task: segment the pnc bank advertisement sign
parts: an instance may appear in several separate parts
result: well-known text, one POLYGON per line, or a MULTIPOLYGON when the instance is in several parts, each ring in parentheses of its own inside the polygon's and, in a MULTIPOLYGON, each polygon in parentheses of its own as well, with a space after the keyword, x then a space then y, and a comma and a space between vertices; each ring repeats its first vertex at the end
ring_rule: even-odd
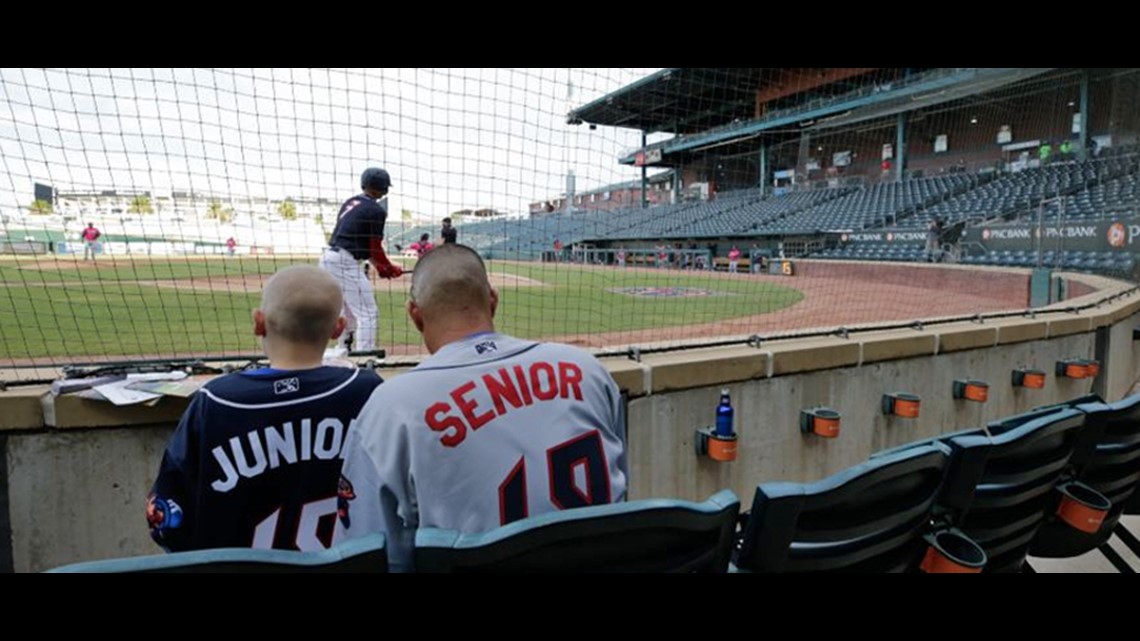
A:
POLYGON ((1035 249, 1039 243, 1044 250, 1058 250, 1062 249, 1105 252, 1109 251, 1140 252, 1140 218, 1130 218, 1068 223, 1058 225, 1054 223, 1041 226, 1029 224, 997 225, 967 229, 962 238, 962 243, 978 243, 989 249, 1009 250, 1035 249))
POLYGON ((886 229, 881 230, 842 233, 839 237, 841 244, 856 243, 925 243, 926 235, 925 231, 886 229))
MULTIPOLYGON (((1140 217, 1065 223, 1064 224, 1048 223, 1042 226, 1030 223, 1018 223, 970 227, 964 230, 960 241, 964 247, 968 245, 980 245, 989 250, 1035 250, 1039 243, 1044 250, 1116 251, 1140 253, 1140 217)), ((926 230, 904 229, 879 229, 843 233, 839 235, 840 244, 924 244, 926 240, 926 230)))

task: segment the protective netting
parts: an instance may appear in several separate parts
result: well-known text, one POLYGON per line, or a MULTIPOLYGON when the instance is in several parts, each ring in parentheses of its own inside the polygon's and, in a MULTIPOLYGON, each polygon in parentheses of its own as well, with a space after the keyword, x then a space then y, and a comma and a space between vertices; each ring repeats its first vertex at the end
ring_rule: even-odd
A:
MULTIPOLYGON (((359 192, 360 171, 374 165, 390 172, 386 250, 411 268, 421 235, 438 244, 443 217, 454 220, 460 241, 483 254, 502 297, 497 325, 511 334, 608 348, 753 335, 776 336, 862 324, 1009 312, 1034 303, 1029 268, 1091 271, 1134 280, 1140 211, 1138 155, 1140 75, 1133 69, 791 68, 691 69, 0 69, 0 362, 7 378, 20 378, 21 367, 101 361, 235 356, 260 352, 249 321, 265 278, 284 265, 317 262, 342 201, 359 192)), ((380 314, 379 346, 391 354, 422 354, 418 335, 403 314, 408 278, 373 281, 380 314)))

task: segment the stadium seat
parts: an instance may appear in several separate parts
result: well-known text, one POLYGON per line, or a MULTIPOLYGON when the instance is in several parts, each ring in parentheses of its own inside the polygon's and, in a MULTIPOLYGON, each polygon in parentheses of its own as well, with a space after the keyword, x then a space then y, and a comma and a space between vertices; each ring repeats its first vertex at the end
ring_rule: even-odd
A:
POLYGON ((387 573, 388 564, 384 534, 373 534, 345 542, 330 549, 312 552, 239 548, 225 548, 95 561, 74 564, 52 569, 48 573, 329 573, 387 573))
MULTIPOLYGON (((1076 409, 1086 413, 1086 428, 1073 454, 1070 477, 1096 490, 1112 503, 1100 529, 1092 533, 1081 532, 1056 519, 1051 510, 1050 517, 1042 528, 1030 551, 1031 555, 1049 558, 1073 557, 1101 547, 1102 552, 1122 514, 1140 514, 1140 494, 1137 490, 1140 483, 1140 394, 1111 404, 1093 402, 1077 405, 1076 409)), ((1122 538, 1129 539, 1130 535, 1121 526, 1122 538)), ((1105 553, 1115 563, 1112 551, 1105 553)))
POLYGON ((950 450, 938 443, 910 447, 880 456, 815 483, 766 483, 759 486, 744 526, 742 540, 735 561, 738 569, 757 572, 912 572, 918 569, 927 546, 922 536, 928 534, 933 506, 941 488, 950 450))
POLYGON ((1053 501, 1055 488, 1066 480, 1064 475, 1085 422, 1084 412, 1066 407, 1038 410, 989 425, 990 435, 967 435, 949 439, 952 456, 945 487, 938 500, 938 512, 949 524, 959 529, 984 548, 989 560, 985 572, 1017 572, 1023 569, 1027 552, 1053 501))
POLYGON ((873 459, 889 456, 915 448, 936 445, 946 448, 950 448, 948 442, 952 439, 961 436, 968 436, 987 435, 986 429, 980 428, 970 428, 950 433, 942 434, 938 436, 911 442, 872 453, 870 458, 873 459))
POLYGON ((565 510, 526 518, 488 532, 467 534, 442 529, 424 528, 416 532, 415 566, 417 572, 725 572, 728 568, 740 504, 736 494, 724 489, 702 503, 661 499, 642 500, 565 510))

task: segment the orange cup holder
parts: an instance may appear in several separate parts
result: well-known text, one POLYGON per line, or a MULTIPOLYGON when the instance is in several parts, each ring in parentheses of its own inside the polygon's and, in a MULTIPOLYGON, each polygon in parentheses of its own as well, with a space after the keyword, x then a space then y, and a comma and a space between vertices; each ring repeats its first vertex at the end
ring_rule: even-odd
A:
POLYGON ((963 399, 975 402, 985 403, 988 399, 988 384, 982 381, 972 380, 955 380, 953 387, 953 396, 957 399, 963 399))
POLYGON ((738 440, 736 435, 725 437, 716 436, 714 429, 710 427, 705 429, 700 429, 696 431, 694 443, 696 454, 700 456, 706 456, 712 460, 720 462, 736 461, 738 440))
POLYGON ((800 423, 801 432, 813 434, 825 438, 834 438, 838 436, 840 431, 841 414, 829 408, 821 407, 801 410, 800 423))
POLYGON ((920 566, 920 570, 926 573, 981 573, 988 560, 986 553, 979 545, 957 530, 947 530, 924 536, 928 547, 920 566))
POLYGON ((1080 359, 1067 359, 1069 360, 1058 361, 1056 367, 1056 373, 1058 377, 1063 377, 1076 379, 1093 378, 1097 376, 1100 370, 1100 363, 1094 360, 1080 359))
POLYGON ((882 409, 884 414, 896 416, 902 418, 918 418, 920 411, 921 398, 916 395, 905 393, 885 394, 882 399, 882 409))
POLYGON ((1022 387, 1030 389, 1044 389, 1047 376, 1044 370, 1024 368, 1012 371, 1012 385, 1016 387, 1022 387))
POLYGON ((1062 495, 1056 514, 1061 520, 1077 530, 1090 534, 1096 533, 1100 528, 1111 507, 1111 503, 1105 496, 1088 486, 1078 482, 1062 484, 1057 489, 1062 495))
POLYGON ((709 436, 708 451, 709 458, 716 461, 724 462, 736 460, 737 456, 737 440, 736 436, 726 437, 721 437, 714 434, 709 436))

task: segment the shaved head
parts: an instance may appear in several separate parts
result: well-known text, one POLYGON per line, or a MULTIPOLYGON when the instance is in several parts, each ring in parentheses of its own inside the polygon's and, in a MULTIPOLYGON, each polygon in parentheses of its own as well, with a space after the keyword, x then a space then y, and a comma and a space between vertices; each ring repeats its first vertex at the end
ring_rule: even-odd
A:
POLYGON ((498 293, 491 287, 483 261, 476 252, 466 246, 457 244, 445 244, 427 253, 415 266, 407 309, 412 322, 422 334, 425 345, 432 354, 445 345, 476 333, 494 331, 493 319, 498 305, 498 293))
POLYGON ((457 244, 446 244, 432 250, 417 262, 413 274, 410 294, 413 301, 429 319, 461 314, 486 314, 492 309, 492 290, 483 261, 476 252, 466 246, 457 244))
POLYGON ((307 265, 297 265, 280 270, 269 279, 264 288, 260 311, 264 313, 267 336, 276 337, 291 343, 324 347, 333 333, 343 306, 343 297, 339 283, 328 273, 316 267, 307 265))

